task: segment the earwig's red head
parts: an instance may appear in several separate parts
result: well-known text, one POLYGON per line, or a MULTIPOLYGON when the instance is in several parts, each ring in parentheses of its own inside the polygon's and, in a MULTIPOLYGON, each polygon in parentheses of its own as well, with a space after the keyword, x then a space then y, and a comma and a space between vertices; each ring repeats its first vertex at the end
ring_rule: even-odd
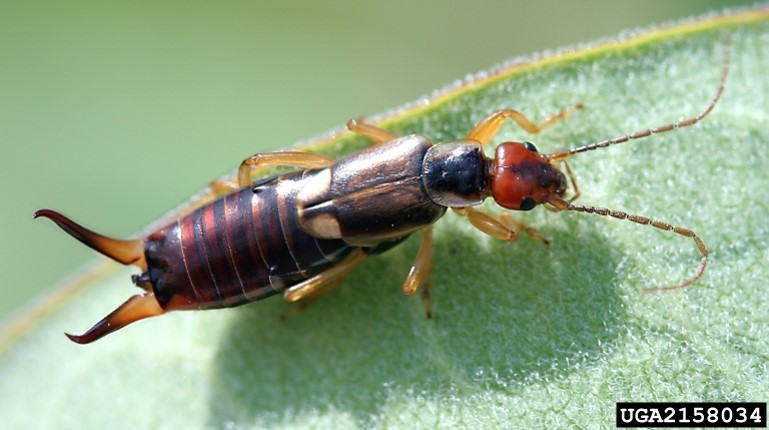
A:
POLYGON ((533 209, 536 205, 548 202, 550 196, 564 197, 567 182, 565 176, 553 165, 549 159, 539 153, 534 145, 528 142, 504 142, 497 147, 494 160, 491 167, 490 175, 492 196, 499 205, 508 209, 527 211, 533 209))

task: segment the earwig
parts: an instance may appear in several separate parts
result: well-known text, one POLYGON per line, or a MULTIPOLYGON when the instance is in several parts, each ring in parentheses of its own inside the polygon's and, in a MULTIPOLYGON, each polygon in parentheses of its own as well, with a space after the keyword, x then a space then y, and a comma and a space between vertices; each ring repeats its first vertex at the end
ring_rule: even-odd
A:
POLYGON ((404 294, 413 294, 421 288, 425 312, 430 318, 429 281, 432 265, 432 226, 450 208, 484 233, 505 241, 515 240, 521 231, 546 244, 551 243, 537 231, 505 213, 495 216, 474 208, 491 196, 500 207, 526 212, 540 205, 553 212, 570 211, 617 218, 671 232, 692 239, 702 257, 693 275, 675 285, 658 288, 662 290, 686 288, 702 277, 708 264, 708 249, 695 231, 639 215, 606 208, 573 204, 581 194, 567 160, 571 156, 694 125, 707 116, 721 99, 728 78, 731 47, 727 42, 719 84, 711 100, 698 116, 551 154, 540 154, 530 142, 502 142, 491 159, 482 151, 509 119, 533 135, 584 107, 578 103, 536 124, 514 109, 502 109, 481 120, 462 141, 435 144, 422 135, 398 136, 359 119, 347 123, 348 130, 369 138, 375 145, 337 160, 322 155, 293 151, 253 155, 240 164, 236 182, 216 182, 213 186, 228 193, 142 239, 120 240, 106 237, 85 228, 57 212, 46 209, 38 210, 34 216, 48 218, 77 240, 119 263, 137 266, 142 272, 131 280, 145 292, 133 296, 82 335, 66 334, 73 342, 88 344, 133 322, 174 310, 208 309, 237 306, 281 293, 287 301, 310 301, 338 285, 344 277, 370 256, 386 251, 418 231, 423 241, 402 287, 404 294), (299 168, 289 173, 251 182, 251 172, 258 167, 278 165, 299 168))

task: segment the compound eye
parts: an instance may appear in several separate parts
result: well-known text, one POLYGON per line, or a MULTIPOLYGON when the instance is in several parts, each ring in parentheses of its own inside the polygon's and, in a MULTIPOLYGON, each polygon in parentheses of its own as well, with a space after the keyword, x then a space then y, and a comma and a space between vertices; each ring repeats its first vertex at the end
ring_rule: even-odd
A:
POLYGON ((529 211, 535 208, 536 207, 536 203, 534 199, 530 197, 524 197, 520 204, 520 210, 525 211, 529 211))
POLYGON ((527 141, 522 143, 524 144, 524 145, 527 150, 534 153, 538 153, 538 151, 536 147, 533 143, 527 141))

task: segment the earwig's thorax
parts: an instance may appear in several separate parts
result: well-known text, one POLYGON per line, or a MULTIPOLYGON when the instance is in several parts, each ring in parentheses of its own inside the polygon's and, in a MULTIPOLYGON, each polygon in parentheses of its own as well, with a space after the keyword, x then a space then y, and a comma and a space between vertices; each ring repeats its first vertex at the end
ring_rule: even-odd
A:
POLYGON ((481 145, 476 142, 459 141, 455 142, 446 142, 432 146, 425 155, 422 167, 421 176, 425 191, 432 201, 439 205, 447 207, 466 207, 480 204, 488 195, 488 162, 481 145))
POLYGON ((528 142, 523 143, 515 142, 504 142, 497 147, 494 158, 489 169, 491 194, 499 205, 508 209, 525 211, 533 209, 536 205, 548 202, 551 196, 564 197, 567 182, 563 173, 555 167, 548 158, 538 153, 534 145, 528 142))

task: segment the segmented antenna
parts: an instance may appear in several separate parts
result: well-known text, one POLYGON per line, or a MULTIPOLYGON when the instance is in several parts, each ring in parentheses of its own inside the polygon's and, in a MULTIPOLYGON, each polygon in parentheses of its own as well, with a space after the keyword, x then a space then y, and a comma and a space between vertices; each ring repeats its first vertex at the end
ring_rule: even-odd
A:
MULTIPOLYGON (((650 226, 661 230, 670 231, 693 240, 702 257, 694 275, 677 285, 663 287, 645 288, 644 291, 662 291, 686 288, 702 277, 708 264, 708 250, 698 235, 692 230, 649 218, 645 216, 599 207, 571 204, 579 195, 573 175, 566 165, 572 183, 576 190, 576 194, 568 201, 555 196, 551 197, 548 201, 550 210, 560 211, 565 210, 593 214, 631 221, 638 224, 650 226)), ((633 133, 548 155, 546 157, 553 162, 561 162, 575 154, 608 147, 613 145, 647 137, 653 134, 662 133, 696 124, 710 113, 718 102, 725 88, 731 59, 731 34, 724 34, 725 50, 719 85, 709 104, 697 116, 682 120, 677 122, 637 131, 633 133)))
POLYGON ((605 148, 613 145, 647 137, 653 134, 658 134, 667 132, 675 129, 687 127, 696 124, 705 117, 712 111, 719 100, 724 90, 729 72, 729 66, 731 59, 732 52, 731 41, 731 33, 724 34, 725 43, 724 58, 718 87, 710 102, 700 114, 694 117, 663 125, 638 131, 628 134, 579 147, 547 155, 547 158, 554 161, 561 161, 566 159, 577 153, 581 153, 601 148, 605 148))

